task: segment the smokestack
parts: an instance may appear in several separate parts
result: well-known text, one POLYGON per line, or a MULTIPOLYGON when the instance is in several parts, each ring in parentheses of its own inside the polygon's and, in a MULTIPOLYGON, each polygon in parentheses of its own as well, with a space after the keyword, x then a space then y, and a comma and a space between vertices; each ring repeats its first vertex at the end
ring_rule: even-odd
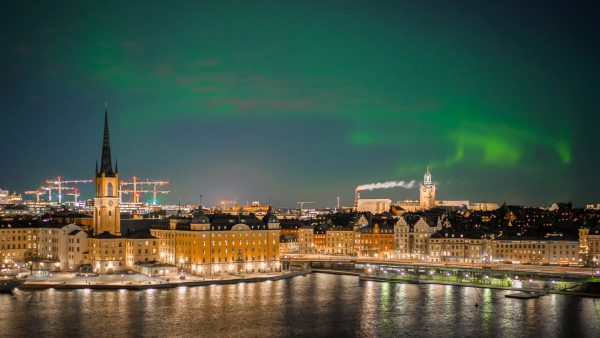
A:
POLYGON ((354 207, 357 208, 358 208, 358 200, 360 199, 360 195, 359 190, 355 190, 355 196, 354 207))

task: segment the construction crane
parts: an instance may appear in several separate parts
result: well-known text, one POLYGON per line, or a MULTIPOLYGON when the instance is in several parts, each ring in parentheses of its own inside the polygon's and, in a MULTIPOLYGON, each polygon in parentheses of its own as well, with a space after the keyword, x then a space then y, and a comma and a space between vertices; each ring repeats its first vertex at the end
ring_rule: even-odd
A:
POLYGON ((69 193, 65 193, 67 194, 65 195, 74 196, 74 207, 76 207, 77 206, 78 198, 80 195, 79 190, 76 188, 74 188, 73 192, 69 193))
MULTIPOLYGON (((48 184, 53 184, 57 186, 58 192, 58 201, 59 205, 62 204, 62 191, 63 189, 70 190, 63 186, 61 185, 65 184, 90 183, 94 181, 90 179, 88 180, 63 180, 62 181, 61 176, 58 176, 56 180, 46 180, 47 185, 48 184)), ((50 195, 50 199, 51 201, 51 197, 50 195)))
POLYGON ((132 193, 138 195, 134 197, 135 202, 136 201, 138 200, 141 193, 152 193, 153 195, 153 205, 157 205, 157 194, 161 193, 162 194, 167 194, 171 192, 167 190, 157 190, 155 185, 154 190, 136 190, 134 193, 134 190, 120 190, 121 194, 128 194, 132 193))
POLYGON ((313 204, 317 202, 302 201, 298 201, 300 202, 296 202, 300 205, 300 214, 302 214, 303 209, 303 205, 306 204, 313 204))
MULTIPOLYGON (((132 193, 133 191, 133 202, 138 203, 139 196, 138 192, 154 192, 154 205, 156 202, 156 193, 169 193, 169 191, 160 191, 156 190, 156 186, 161 186, 170 184, 170 181, 165 181, 151 180, 147 179, 138 181, 137 177, 133 175, 133 181, 128 182, 124 181, 120 182, 121 191, 123 191, 123 186, 129 185, 133 185, 132 193), (145 185, 153 185, 154 187, 152 191, 140 190, 139 191, 138 186, 143 186, 145 185)), ((128 191, 130 190, 125 190, 128 191)))
POLYGON ((45 192, 38 189, 39 190, 25 191, 24 190, 23 194, 28 195, 36 195, 36 203, 39 203, 40 196, 45 194, 45 192))
POLYGON ((59 192, 58 196, 59 198, 59 203, 60 205, 62 201, 61 194, 62 190, 73 190, 77 188, 73 187, 65 187, 63 186, 59 188, 59 186, 54 186, 48 185, 50 186, 46 186, 42 187, 42 189, 47 191, 48 193, 48 201, 52 201, 52 191, 54 190, 58 190, 59 192))

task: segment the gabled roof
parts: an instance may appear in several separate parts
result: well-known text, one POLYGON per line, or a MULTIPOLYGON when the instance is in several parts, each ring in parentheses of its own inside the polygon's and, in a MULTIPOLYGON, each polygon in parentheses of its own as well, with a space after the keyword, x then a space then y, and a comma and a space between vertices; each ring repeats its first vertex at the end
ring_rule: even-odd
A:
POLYGON ((329 227, 329 225, 325 224, 319 224, 314 228, 314 232, 317 233, 325 233, 329 227))
POLYGON ((125 235, 124 237, 128 238, 129 239, 154 239, 158 238, 152 235, 151 234, 149 230, 138 230, 136 231, 132 231, 125 235))
POLYGON ((99 239, 113 239, 122 238, 124 237, 118 236, 117 236, 108 232, 102 232, 104 233, 100 233, 93 236, 90 238, 99 239))
POLYGON ((231 230, 232 227, 237 224, 245 224, 249 226, 251 230, 263 230, 267 229, 267 225, 260 220, 254 215, 240 215, 218 214, 214 214, 211 220, 210 229, 214 231, 222 231, 231 230))

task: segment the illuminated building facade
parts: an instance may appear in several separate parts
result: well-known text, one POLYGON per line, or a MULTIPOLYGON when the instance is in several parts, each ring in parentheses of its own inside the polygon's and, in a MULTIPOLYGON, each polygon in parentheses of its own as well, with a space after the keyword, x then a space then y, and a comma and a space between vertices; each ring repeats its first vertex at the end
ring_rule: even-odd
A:
POLYGON ((325 236, 326 240, 325 252, 330 254, 347 255, 355 255, 354 244, 354 232, 352 227, 332 226, 326 230, 325 236))
POLYGON ((591 266, 596 267, 600 266, 600 226, 597 225, 591 228, 588 233, 586 237, 587 237, 587 265, 591 266))
POLYGON ((300 253, 314 253, 315 249, 314 236, 315 238, 314 230, 313 226, 301 226, 298 231, 298 249, 300 253))
POLYGON ((294 236, 290 235, 281 235, 280 238, 280 253, 283 254, 299 253, 299 245, 298 238, 294 236))
POLYGON ((477 263, 488 262, 492 259, 491 252, 491 241, 486 237, 479 234, 463 234, 447 232, 441 232, 433 233, 428 241, 428 260, 432 262, 464 262, 477 263))
POLYGON ((442 229, 442 219, 438 219, 436 223, 427 221, 424 217, 420 217, 414 224, 409 224, 404 217, 400 217, 394 226, 394 234, 395 256, 402 259, 414 259, 425 260, 429 258, 428 252, 429 254, 428 242, 430 237, 436 232, 442 229))
POLYGON ((69 224, 67 225, 60 225, 49 227, 43 227, 38 230, 38 245, 37 258, 51 263, 46 268, 53 271, 74 271, 76 268, 85 263, 85 254, 88 250, 87 233, 83 232, 81 227, 75 224, 69 224))
POLYGON ((537 264, 548 264, 571 265, 579 264, 579 241, 575 240, 565 240, 551 237, 542 239, 532 238, 500 238, 494 241, 492 245, 492 254, 494 261, 518 263, 537 264))
POLYGON ((319 224, 321 225, 317 225, 314 229, 313 236, 314 245, 313 248, 315 253, 321 254, 326 252, 327 242, 326 233, 328 226, 325 224, 319 224))
POLYGON ((235 273, 267 272, 280 271, 280 234, 279 221, 270 208, 262 220, 253 215, 214 214, 211 220, 201 209, 195 213, 193 220, 172 220, 168 225, 158 224, 151 230, 151 234, 158 239, 159 261, 174 264, 190 273, 198 275, 210 275, 228 272, 235 273))
POLYGON ((28 261, 37 256, 38 236, 40 225, 22 221, 20 222, 2 222, 0 225, 0 264, 5 265, 19 265, 24 266, 28 261))
POLYGON ((366 199, 362 198, 357 200, 357 212, 369 212, 373 214, 376 214, 388 212, 390 209, 392 201, 389 199, 366 199))
POLYGON ((368 225, 361 227, 355 231, 355 251, 358 256, 388 258, 392 257, 394 250, 394 225, 387 223, 381 225, 377 224, 372 225, 368 225))
POLYGON ((436 185, 432 183, 432 178, 431 173, 429 167, 427 167, 424 176, 424 180, 420 187, 420 209, 429 209, 435 207, 435 201, 436 185))
POLYGON ((22 196, 17 194, 14 191, 12 194, 7 190, 0 189, 0 205, 3 205, 18 204, 23 201, 22 200, 22 196))

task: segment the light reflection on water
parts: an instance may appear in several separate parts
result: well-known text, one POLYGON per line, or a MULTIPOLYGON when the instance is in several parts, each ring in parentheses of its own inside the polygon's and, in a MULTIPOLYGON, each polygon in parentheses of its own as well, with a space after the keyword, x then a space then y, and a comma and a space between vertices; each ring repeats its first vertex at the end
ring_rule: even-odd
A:
POLYGON ((298 336, 397 337, 402 336, 467 337, 471 336, 492 337, 600 337, 600 322, 592 299, 553 295, 525 301, 505 298, 506 291, 435 285, 427 285, 360 282, 356 277, 319 274, 312 275, 269 283, 248 283, 202 287, 186 287, 164 290, 124 291, 97 291, 85 290, 67 291, 51 290, 32 292, 18 291, 13 295, 0 295, 0 336, 198 336, 281 337, 298 336))

